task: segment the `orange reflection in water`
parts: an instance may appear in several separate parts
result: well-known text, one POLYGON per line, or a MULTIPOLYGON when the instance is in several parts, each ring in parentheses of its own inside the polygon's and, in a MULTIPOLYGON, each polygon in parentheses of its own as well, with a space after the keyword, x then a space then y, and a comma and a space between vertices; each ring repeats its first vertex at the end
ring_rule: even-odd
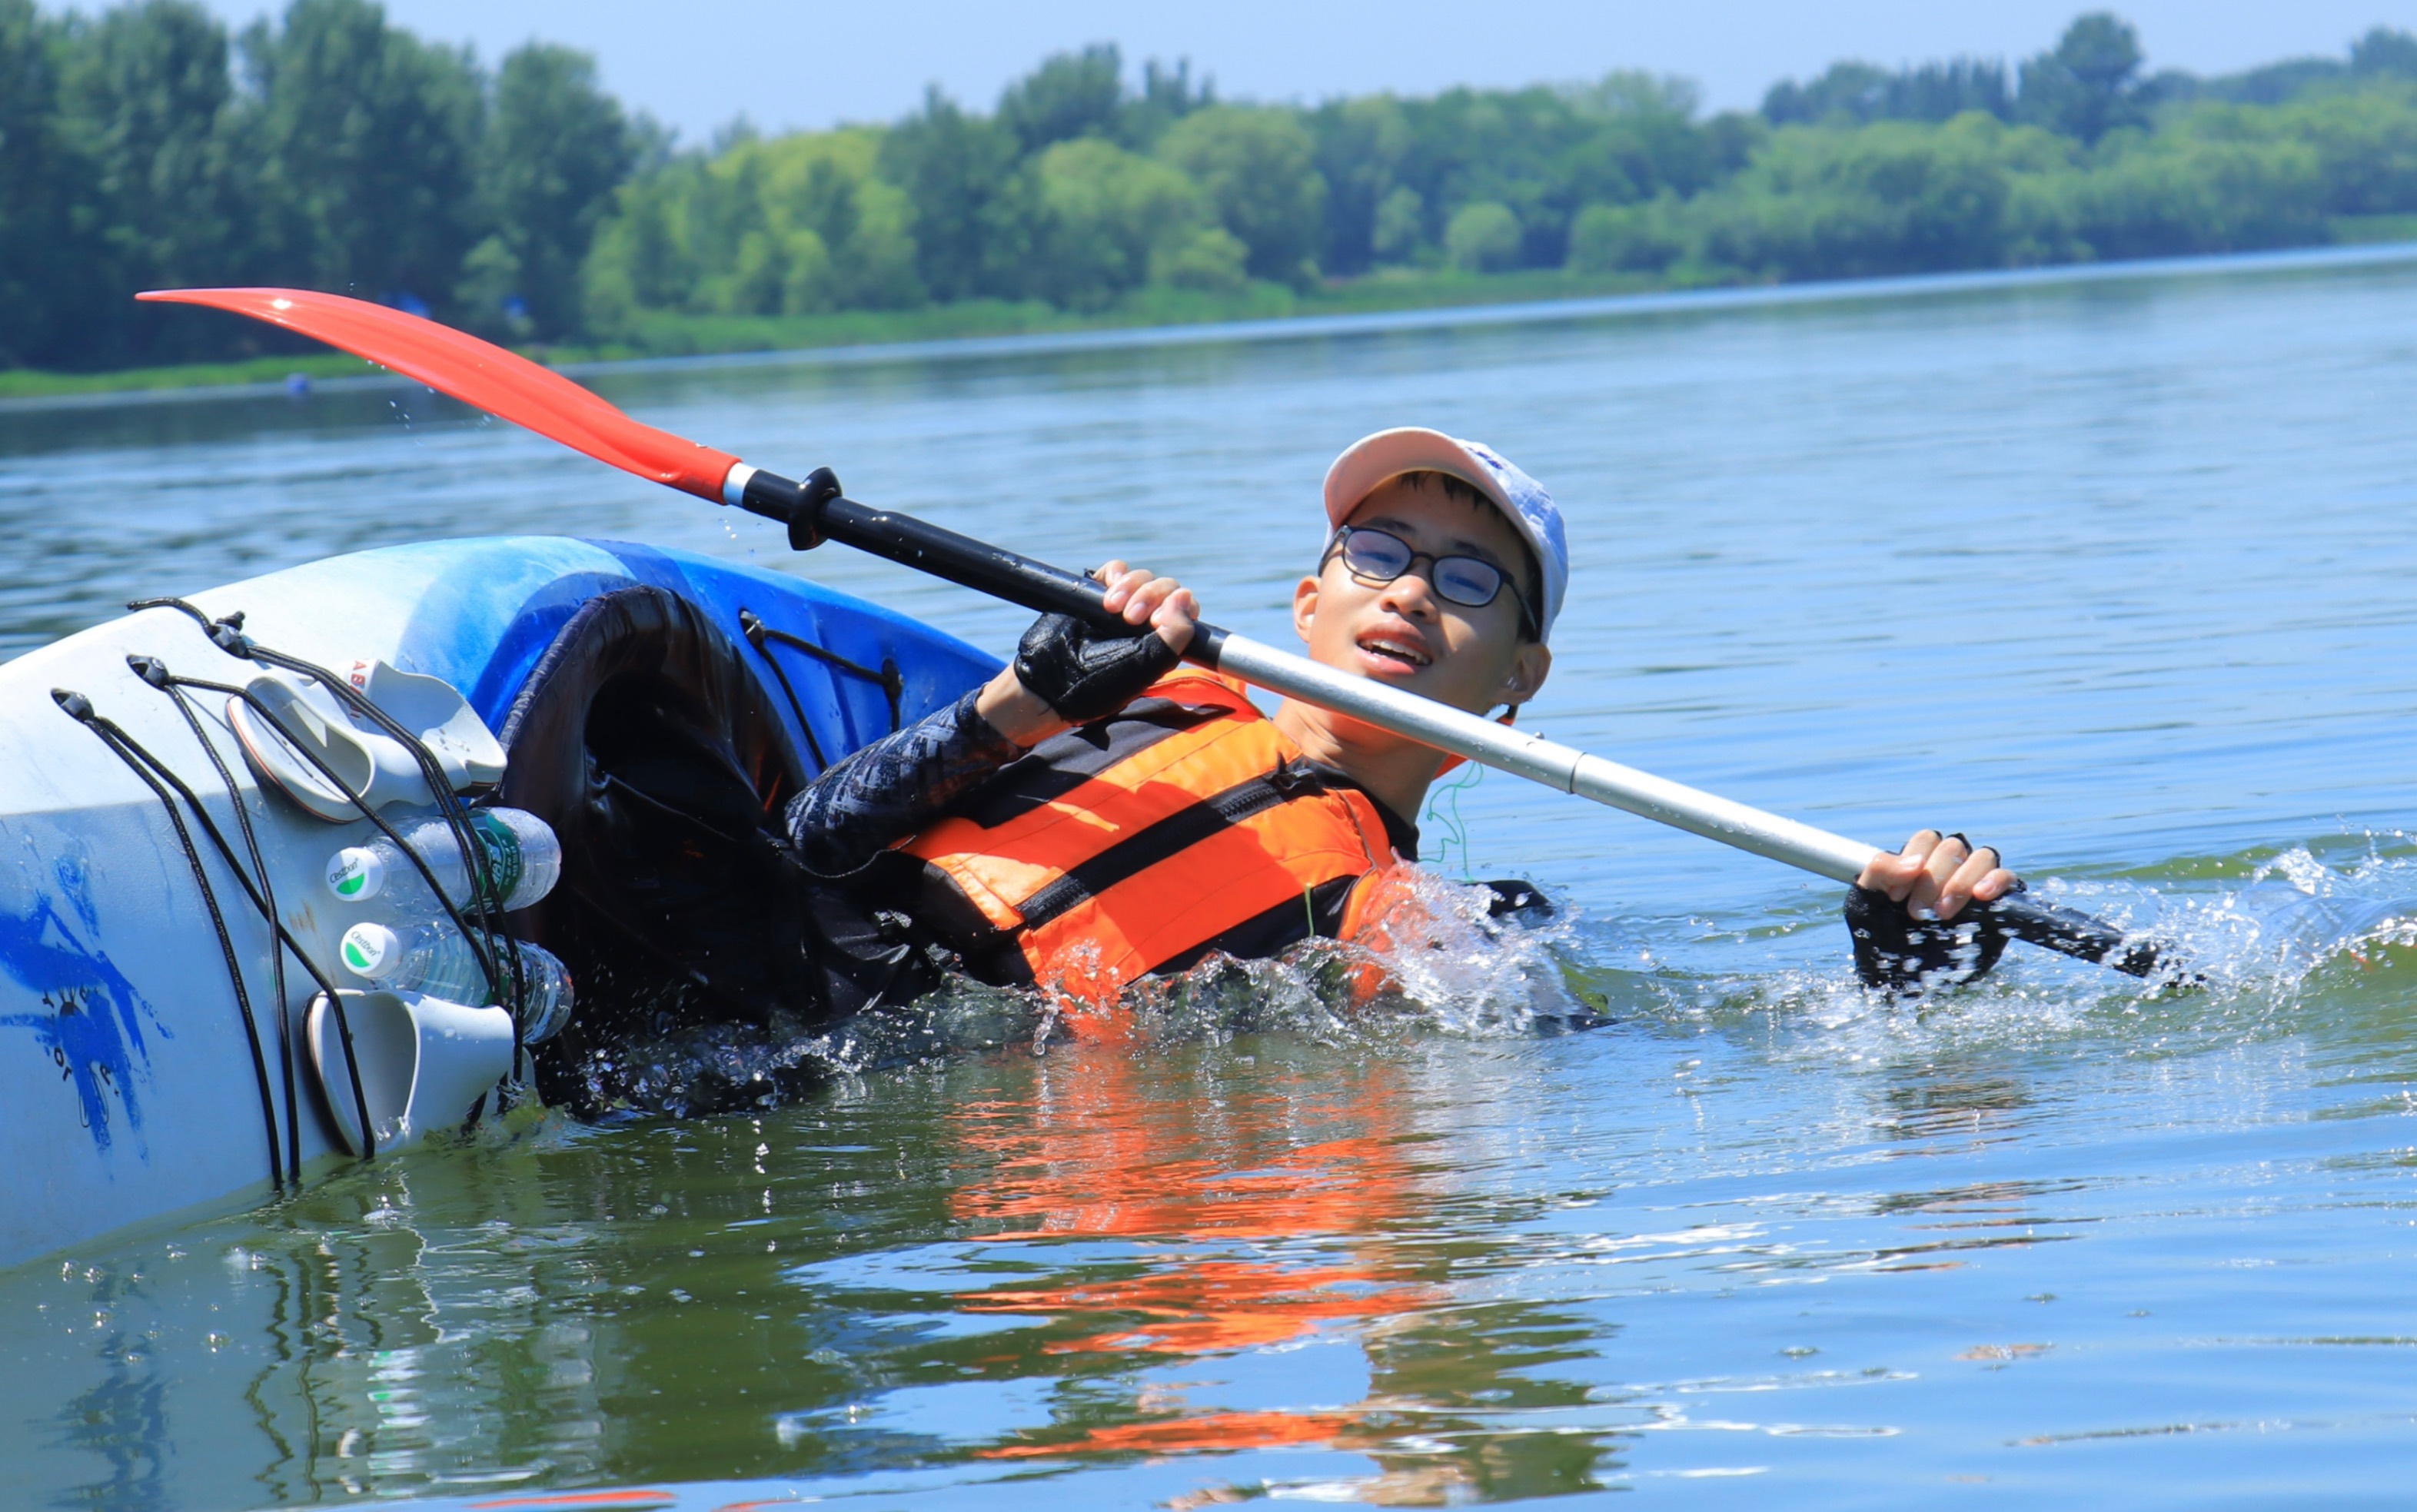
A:
POLYGON ((1079 1441, 1006 1445, 982 1451, 981 1458, 1006 1459, 1059 1457, 1070 1453, 1142 1452, 1163 1454, 1245 1449, 1284 1445, 1330 1444, 1361 1426, 1358 1416, 1340 1414, 1296 1414, 1260 1412, 1214 1414, 1093 1429, 1079 1441))
POLYGON ((1310 1333, 1321 1321, 1369 1318, 1411 1309, 1433 1297, 1434 1289, 1413 1285, 1381 1286, 1370 1267, 1345 1266, 1304 1269, 1248 1263, 1205 1261, 1181 1263, 1172 1270, 1125 1280, 1032 1291, 987 1292, 960 1298, 967 1311, 1053 1316, 1072 1312, 1141 1314, 1151 1321, 1132 1328, 1048 1345, 1051 1353, 1137 1352, 1191 1355, 1282 1342, 1310 1333))
MULTIPOLYGON (((1406 1156, 1403 1091, 1387 1066, 1362 1067, 1354 1085, 1239 1100, 1209 1096, 1123 1053, 1098 1049, 1049 1066, 1034 1106, 963 1109, 957 1129, 964 1147, 995 1158, 991 1179, 956 1193, 954 1216, 1011 1237, 1110 1236, 1167 1244, 1162 1264, 1142 1275, 962 1294, 967 1311, 1100 1323, 1046 1347, 1051 1354, 1139 1353, 1183 1357, 1282 1344, 1339 1323, 1366 1323, 1437 1303, 1445 1293, 1388 1249, 1388 1236, 1417 1208, 1421 1175, 1406 1156), (1344 1239, 1347 1256, 1338 1262, 1330 1248, 1314 1263, 1182 1252, 1187 1244, 1344 1239), (1304 1126, 1356 1126, 1343 1136, 1298 1143, 1304 1126)), ((1361 1413, 1258 1411, 1178 1414, 1088 1428, 1078 1436, 978 1450, 984 1459, 1022 1459, 1092 1453, 1172 1453, 1336 1443, 1361 1429, 1361 1413)))

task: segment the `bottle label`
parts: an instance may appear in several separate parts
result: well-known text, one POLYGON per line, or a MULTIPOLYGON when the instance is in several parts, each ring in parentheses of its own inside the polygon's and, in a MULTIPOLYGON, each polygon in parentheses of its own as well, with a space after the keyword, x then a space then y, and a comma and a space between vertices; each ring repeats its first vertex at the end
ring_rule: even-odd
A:
POLYGON ((519 886, 524 869, 523 858, 519 839, 504 823, 488 812, 481 810, 471 815, 471 828, 484 853, 498 901, 508 901, 519 886))

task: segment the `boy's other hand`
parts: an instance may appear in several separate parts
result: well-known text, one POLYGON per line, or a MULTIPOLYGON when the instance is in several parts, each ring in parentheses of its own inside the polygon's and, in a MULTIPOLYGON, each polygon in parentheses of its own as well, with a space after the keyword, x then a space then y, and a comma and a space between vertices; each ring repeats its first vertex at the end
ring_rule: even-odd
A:
POLYGON ((2003 867, 1997 848, 1984 845, 1975 850, 1964 837, 1924 828, 1911 837, 1898 854, 1877 854, 1856 880, 1859 886, 1884 893, 1917 920, 1952 920, 1969 901, 1993 901, 2015 887, 2016 876, 2003 867))

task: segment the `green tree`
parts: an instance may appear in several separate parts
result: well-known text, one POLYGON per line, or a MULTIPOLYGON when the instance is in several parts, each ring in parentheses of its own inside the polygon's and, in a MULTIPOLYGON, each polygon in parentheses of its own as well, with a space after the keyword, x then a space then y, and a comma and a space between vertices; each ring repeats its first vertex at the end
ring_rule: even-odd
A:
POLYGON ((2349 67, 2352 73, 2365 77, 2381 76, 2417 80, 2417 37, 2404 30, 2378 25, 2363 36, 2351 48, 2349 67))
POLYGON ((1839 62, 1804 85, 1785 80, 1766 92, 1760 113, 1773 125, 1840 123, 1863 124, 1881 119, 1909 119, 1941 122, 1969 111, 1980 111, 2005 119, 2013 115, 2014 101, 2002 62, 1960 58, 1891 71, 1862 62, 1839 62))
POLYGON ((1468 272, 1498 272, 1515 265, 1521 252, 1522 234, 1517 217, 1507 205, 1486 200, 1464 205, 1452 215, 1445 232, 1445 254, 1453 266, 1468 272))
POLYGON ((2140 83, 2134 92, 2135 102, 2143 105, 2209 101, 2238 104, 2275 105, 2334 88, 2350 76, 2350 69, 2340 60, 2302 57, 2206 81, 2170 70, 2140 83))
POLYGON ((1532 88, 1516 91, 1452 90, 1430 99, 1404 103, 1412 141, 1398 177, 1420 193, 1430 213, 1443 222, 1447 256, 1451 255, 1451 223, 1464 206, 1492 203, 1507 209, 1522 236, 1513 263, 1558 265, 1564 257, 1568 219, 1587 202, 1630 200, 1651 189, 1650 148, 1638 151, 1619 128, 1625 102, 1604 109, 1575 91, 1532 88), (1634 169, 1647 174, 1649 182, 1641 185, 1634 169))
POLYGON ((583 307, 591 333, 612 336, 626 335, 642 310, 693 308, 706 269, 704 246, 696 226, 695 201, 715 189, 700 157, 679 154, 622 186, 599 230, 583 268, 583 307))
POLYGON ((1109 45, 1055 56, 1005 91, 996 117, 962 111, 936 92, 897 126, 764 138, 741 123, 692 153, 624 115, 578 53, 537 44, 509 55, 491 86, 466 53, 430 47, 391 26, 372 0, 303 0, 245 34, 235 87, 225 35, 194 0, 126 0, 90 20, 45 20, 33 0, 0 0, 0 361, 74 365, 261 349, 274 335, 127 305, 124 293, 144 281, 291 281, 443 306, 521 336, 622 333, 648 310, 777 316, 990 295, 1100 310, 1149 284, 1215 289, 1395 264, 1647 272, 1680 265, 1754 278, 1817 278, 2306 244, 2326 239, 2336 217, 2417 214, 2417 38, 2379 27, 2339 57, 2296 59, 2218 78, 2141 77, 2137 37, 2111 14, 2084 15, 2028 65, 2010 106, 2002 67, 1960 60, 1888 70, 1851 63, 1772 90, 1762 114, 1701 115, 1691 85, 1634 72, 1575 86, 1337 99, 1309 110, 1221 106, 1186 66, 1148 65, 1136 94, 1109 45))
POLYGON ((567 48, 532 42, 507 55, 498 73, 479 158, 479 174, 489 222, 496 229, 471 254, 485 283, 479 300, 465 299, 473 318, 494 318, 501 299, 516 302, 532 334, 554 340, 569 336, 582 328, 580 268, 614 193, 637 160, 638 141, 618 103, 600 88, 591 56, 567 48))
POLYGON ((996 121, 1016 136, 1026 153, 1037 153, 1056 143, 1088 136, 1116 137, 1125 99, 1120 50, 1111 42, 1088 45, 1080 52, 1054 53, 1028 75, 1006 87, 996 111, 996 121))
POLYGON ((1862 61, 1840 61, 1803 84, 1783 80, 1766 91, 1760 113, 1774 125, 1827 123, 1836 121, 1861 125, 1882 115, 1887 85, 1892 76, 1883 68, 1862 61))
POLYGON ((2303 143, 2314 150, 2323 188, 2325 211, 2334 215, 2417 213, 2417 88, 2394 80, 2371 88, 2303 101, 2276 113, 2271 128, 2273 137, 2303 143))
POLYGON ((1399 265, 1415 262, 1428 242, 1424 202, 1416 190, 1405 186, 1395 188, 1377 204, 1372 241, 1375 255, 1383 262, 1399 265))
POLYGON ((281 209, 292 275, 325 289, 424 306, 448 301, 466 253, 479 240, 476 156, 484 115, 481 81, 466 52, 428 45, 387 23, 382 8, 369 0, 295 0, 276 31, 258 22, 244 37, 243 51, 260 105, 259 128, 268 193, 281 209))
POLYGON ((1573 150, 1575 158, 1604 158, 1617 172, 1590 179, 1583 172, 1567 174, 1569 194, 1580 197, 1566 207, 1571 213, 1588 195, 1625 186, 1627 192, 1641 199, 1665 190, 1689 195, 1741 167, 1761 129, 1752 117, 1731 113, 1698 123, 1699 93, 1685 80, 1624 69, 1568 94, 1578 109, 1583 138, 1573 150))
POLYGON ((0 364, 72 365, 84 326, 101 312, 106 290, 98 275, 103 253, 94 234, 92 206, 80 203, 75 188, 81 174, 57 127, 58 73, 67 40, 62 24, 38 15, 30 0, 0 0, 0 364))
POLYGON ((1162 281, 1219 282, 1238 277, 1243 253, 1240 244, 1217 226, 1205 192, 1180 171, 1163 162, 1137 156, 1097 137, 1061 142, 1040 155, 1031 167, 1041 217, 1041 233, 1033 264, 1031 292, 1068 308, 1099 309, 1159 276, 1162 281))
POLYGON ((1013 132, 991 119, 965 113, 935 86, 928 91, 921 110, 892 128, 882 140, 878 165, 883 177, 904 189, 911 206, 919 277, 935 298, 951 300, 1014 292, 1031 240, 1030 186, 1016 174, 1020 145, 1013 132))
MULTIPOLYGON (((234 281, 243 275, 252 196, 231 102, 228 38, 218 21, 190 0, 150 0, 109 11, 78 32, 65 55, 59 97, 59 127, 86 173, 86 190, 102 219, 106 279, 124 295, 135 287, 234 281)), ((158 331, 158 321, 137 322, 119 310, 96 325, 125 343, 119 360, 178 354, 143 352, 137 331, 158 331)))
POLYGON ((1285 111, 1218 106, 1193 113, 1169 129, 1160 144, 1159 155, 1180 169, 1206 192, 1222 225, 1248 249, 1246 270, 1254 277, 1302 283, 1316 277, 1315 255, 1323 229, 1327 187, 1315 163, 1315 143, 1295 113, 1285 111))
POLYGON ((2324 239, 2324 185, 2318 154, 2303 142, 2250 142, 2212 134, 2179 132, 2151 139, 2069 184, 2069 213, 2075 232, 2098 258, 2132 258, 2243 250, 2308 244, 2324 239))
POLYGON ((1651 201, 1623 205, 1593 204, 1581 211, 1573 223, 1568 265, 1574 272, 1595 274, 1627 271, 1661 271, 1689 251, 1680 200, 1666 192, 1651 201))
POLYGON ((2110 12, 2082 14, 2070 24, 2054 49, 2025 63, 2021 70, 2020 107, 2023 117, 2091 145, 2119 127, 2136 124, 2143 118, 2136 92, 2142 55, 2136 30, 2110 12))
POLYGON ((1624 204, 1668 189, 1684 196, 1736 170, 1758 129, 1737 116, 1698 123, 1696 92, 1681 81, 1621 71, 1588 86, 1502 91, 1453 90, 1427 99, 1374 98, 1336 102, 1311 113, 1306 122, 1316 144, 1315 162, 1331 191, 1322 266, 1345 274, 1409 255, 1396 238, 1384 252, 1377 248, 1377 209, 1406 189, 1424 209, 1421 247, 1462 206, 1489 201, 1510 208, 1522 232, 1519 264, 1558 266, 1565 258, 1570 219, 1587 204, 1624 204))
POLYGON ((1975 112, 1937 129, 1910 122, 1882 122, 1856 129, 1793 128, 1777 132, 1745 174, 1690 207, 1687 219, 1709 262, 1788 279, 1858 277, 2002 265, 2008 259, 2013 176, 2018 171, 2049 171, 2061 163, 2063 149, 2039 131, 2008 128, 1975 112))
POLYGON ((917 273, 918 253, 910 229, 914 213, 905 194, 876 173, 880 145, 878 130, 859 128, 786 137, 755 144, 739 155, 762 163, 756 189, 766 225, 777 237, 813 236, 828 251, 828 270, 818 287, 802 270, 792 273, 784 289, 783 309, 791 314, 835 308, 894 309, 921 305, 927 295, 917 273))
POLYGON ((1410 154, 1412 132, 1404 106, 1391 96, 1377 95, 1330 101, 1308 113, 1304 123, 1315 143, 1315 164, 1329 189, 1319 263, 1328 273, 1351 274, 1364 271, 1377 261, 1406 262, 1426 237, 1423 197, 1416 187, 1402 181, 1410 154), (1380 235, 1380 206, 1392 207, 1380 235), (1406 225, 1401 217, 1406 204, 1418 219, 1406 225))
POLYGON ((810 314, 841 308, 902 308, 923 300, 906 194, 874 173, 880 144, 869 129, 762 139, 742 134, 718 157, 685 156, 623 187, 587 260, 584 287, 599 329, 621 332, 645 310, 673 310, 740 315, 810 314))
POLYGON ((1213 82, 1204 79, 1194 85, 1188 59, 1178 61, 1171 69, 1153 58, 1145 64, 1142 88, 1138 96, 1125 101, 1120 113, 1120 133, 1127 144, 1144 150, 1153 147, 1169 128, 1192 113, 1216 104, 1213 82))

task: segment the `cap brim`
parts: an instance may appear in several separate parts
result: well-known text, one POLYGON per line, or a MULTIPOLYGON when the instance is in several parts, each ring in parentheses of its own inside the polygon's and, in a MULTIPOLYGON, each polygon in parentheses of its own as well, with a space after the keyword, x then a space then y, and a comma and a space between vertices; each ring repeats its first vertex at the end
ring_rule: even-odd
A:
POLYGON ((1422 428, 1399 428, 1373 433, 1345 450, 1330 467, 1325 480, 1324 494, 1330 530, 1340 527, 1367 496, 1391 479, 1411 472, 1437 471, 1457 477, 1483 494, 1518 528, 1524 526, 1518 511, 1490 470, 1460 442, 1439 431, 1422 428))

